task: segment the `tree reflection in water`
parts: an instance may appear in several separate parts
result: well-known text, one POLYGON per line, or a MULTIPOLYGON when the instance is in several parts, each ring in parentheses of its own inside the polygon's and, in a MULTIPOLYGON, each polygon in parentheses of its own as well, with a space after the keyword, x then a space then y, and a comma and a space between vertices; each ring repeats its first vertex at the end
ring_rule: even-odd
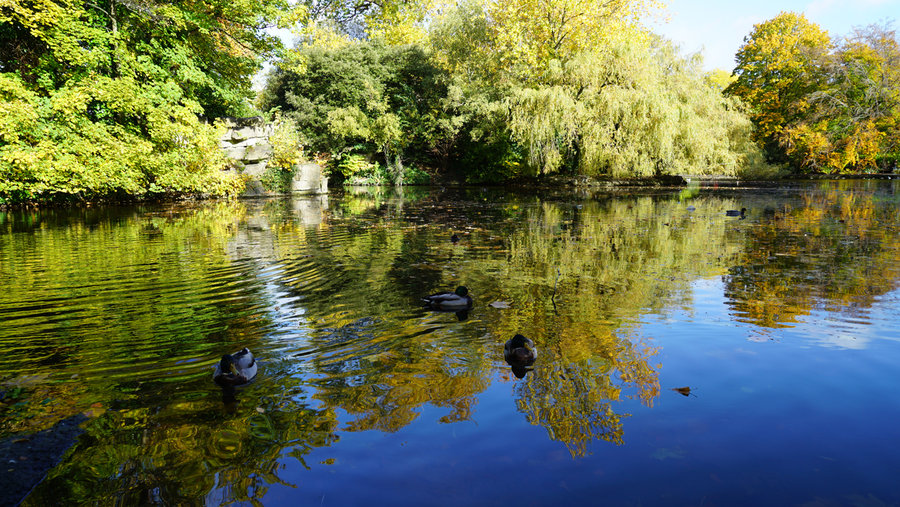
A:
POLYGON ((9 351, 0 381, 13 402, 0 405, 0 429, 8 434, 36 430, 94 406, 98 412, 74 448, 25 503, 181 503, 262 502, 288 459, 314 469, 305 459, 316 450, 339 443, 338 432, 400 432, 432 406, 444 409, 429 425, 476 420, 481 396, 495 382, 514 382, 514 404, 524 417, 578 457, 590 453, 592 440, 624 444, 628 414, 616 412, 631 397, 650 407, 660 392, 657 352, 651 336, 642 336, 641 319, 677 308, 693 312, 691 283, 722 276, 735 318, 766 328, 788 325, 815 308, 856 308, 861 312, 897 285, 900 242, 896 205, 886 205, 875 191, 838 189, 814 191, 767 208, 720 195, 689 195, 691 209, 674 194, 553 198, 472 190, 452 195, 423 191, 411 198, 388 191, 350 195, 330 202, 280 200, 144 209, 61 217, 54 211, 25 213, 14 220, 0 215, 0 308, 15 326, 0 327, 0 341, 9 351), (223 407, 209 367, 222 354, 244 344, 267 359, 265 376, 240 393, 230 412, 223 407), (465 283, 476 301, 466 318, 423 311, 418 304, 422 295, 465 283), (503 358, 503 343, 518 332, 533 339, 541 354, 532 371, 517 381, 503 358), (722 210, 749 208, 745 221, 726 220, 722 210), (465 236, 458 244, 447 241, 449 230, 465 236))

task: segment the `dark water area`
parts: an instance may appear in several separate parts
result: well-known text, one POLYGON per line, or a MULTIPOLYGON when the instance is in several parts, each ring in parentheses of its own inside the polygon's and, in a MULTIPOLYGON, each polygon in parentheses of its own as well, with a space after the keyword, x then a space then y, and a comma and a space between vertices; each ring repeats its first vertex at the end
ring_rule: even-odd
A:
MULTIPOLYGON (((498 189, 379 189, 303 198, 0 212, 0 439, 19 441, 71 418, 87 416, 68 450, 22 505, 74 504, 435 505, 900 505, 900 380, 900 181, 810 181, 781 189, 659 189, 611 193, 515 192, 498 189), (230 399, 211 380, 218 358, 246 346, 258 357, 259 376, 230 399), (476 302, 466 316, 423 309, 421 296, 466 285, 476 302), (503 359, 503 344, 517 332, 532 339, 540 353, 533 367, 520 379, 503 359)), ((15 481, 15 463, 29 456, 4 456, 3 473, 15 481)))

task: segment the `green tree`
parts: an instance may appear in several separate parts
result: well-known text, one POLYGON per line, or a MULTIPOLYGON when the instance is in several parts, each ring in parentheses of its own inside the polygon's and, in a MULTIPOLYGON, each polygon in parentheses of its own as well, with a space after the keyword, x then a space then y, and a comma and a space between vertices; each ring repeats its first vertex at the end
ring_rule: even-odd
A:
POLYGON ((16 0, 0 5, 0 98, 4 114, 0 122, 0 199, 46 198, 62 195, 85 197, 121 193, 131 194, 196 192, 231 193, 241 187, 238 177, 221 172, 227 162, 217 149, 217 130, 200 119, 246 112, 251 78, 266 57, 274 55, 280 43, 262 30, 288 12, 286 2, 229 2, 218 0, 196 4, 174 4, 121 2, 81 3, 70 0, 42 0, 35 2, 16 0))
POLYGON ((581 174, 623 177, 692 173, 734 174, 739 170, 760 162, 748 140, 750 127, 735 101, 725 99, 704 80, 698 55, 688 60, 677 55, 676 48, 658 38, 652 45, 622 42, 580 55, 562 64, 551 62, 551 78, 547 85, 523 87, 515 91, 510 106, 510 127, 515 138, 528 147, 529 159, 541 172, 552 172, 568 167, 581 174))
POLYGON ((749 141, 750 127, 737 101, 724 99, 704 78, 699 69, 699 57, 681 58, 674 47, 640 29, 633 16, 652 6, 650 2, 619 2, 611 3, 559 1, 541 3, 522 0, 503 5, 466 3, 449 12, 432 32, 431 44, 437 60, 451 75, 446 111, 460 126, 456 138, 459 147, 491 146, 492 164, 465 164, 488 169, 498 177, 555 173, 644 177, 682 172, 732 174, 739 168, 762 167, 758 151, 749 141), (611 27, 620 27, 613 37, 611 27))
POLYGON ((357 42, 337 48, 305 47, 301 51, 305 63, 303 69, 281 64, 270 77, 261 101, 264 109, 278 108, 295 121, 308 138, 314 151, 327 153, 338 159, 352 153, 382 154, 386 165, 394 172, 391 178, 394 182, 402 182, 404 175, 403 160, 407 150, 425 157, 438 142, 440 135, 440 101, 446 92, 445 75, 419 46, 385 46, 377 43, 357 42))

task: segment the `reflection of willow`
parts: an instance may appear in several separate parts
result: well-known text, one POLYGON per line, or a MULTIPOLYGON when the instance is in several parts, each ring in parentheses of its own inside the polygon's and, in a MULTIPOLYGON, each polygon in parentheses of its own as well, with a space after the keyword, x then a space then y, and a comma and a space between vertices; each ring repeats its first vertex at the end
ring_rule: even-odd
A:
POLYGON ((586 454, 588 445, 594 438, 619 445, 623 443, 623 430, 621 416, 613 411, 611 403, 621 399, 623 390, 636 389, 638 398, 648 406, 659 393, 658 375, 649 362, 655 350, 637 342, 619 338, 612 345, 618 349, 600 353, 595 357, 571 363, 565 356, 544 357, 540 367, 529 375, 529 380, 520 384, 517 389, 517 407, 528 416, 530 423, 544 426, 552 439, 563 442, 574 457, 586 454), (617 374, 621 384, 617 384, 612 378, 617 374))
MULTIPOLYGON (((284 263, 286 271, 304 273, 286 285, 303 298, 307 318, 331 326, 313 340, 316 349, 323 352, 312 361, 321 378, 315 381, 316 397, 355 416, 350 429, 377 428, 391 432, 411 422, 425 403, 452 408, 445 420, 465 420, 491 375, 486 365, 501 357, 502 342, 519 331, 535 339, 540 350, 555 350, 558 357, 541 357, 540 364, 556 363, 608 377, 616 370, 625 389, 635 389, 643 402, 649 404, 658 391, 656 371, 648 364, 652 351, 621 336, 629 323, 649 311, 661 312, 686 294, 689 282, 697 277, 723 273, 738 248, 726 242, 724 220, 694 219, 683 203, 662 196, 584 202, 581 206, 516 198, 498 203, 466 202, 456 204, 456 215, 473 219, 463 245, 451 245, 446 222, 431 219, 445 207, 430 201, 402 207, 390 200, 385 206, 369 207, 351 220, 330 217, 328 237, 307 237, 303 248, 316 262, 316 270, 304 269, 305 258, 284 263), (422 334, 421 321, 398 314, 398 309, 417 305, 423 291, 457 286, 463 280, 478 298, 476 313, 501 346, 491 351, 470 340, 452 341, 451 331, 422 334), (512 308, 501 312, 483 311, 490 296, 512 301, 512 308), (375 314, 384 322, 360 325, 375 314)), ((696 208, 718 211, 734 204, 713 199, 693 199, 696 208)), ((289 259, 294 242, 288 233, 276 239, 276 249, 289 259)), ((608 390, 601 404, 620 398, 608 390)), ((550 392, 560 384, 548 382, 545 389, 550 392)), ((603 414, 601 405, 586 403, 603 414)))
POLYGON ((315 448, 328 446, 335 440, 336 416, 330 409, 316 410, 286 398, 282 401, 264 400, 257 411, 255 404, 243 400, 241 411, 224 421, 215 423, 209 420, 209 413, 220 405, 217 396, 197 401, 183 400, 153 409, 140 408, 109 411, 86 426, 86 433, 68 456, 28 498, 24 505, 51 505, 56 503, 62 491, 69 504, 117 503, 126 505, 203 503, 204 498, 216 498, 220 503, 249 502, 260 505, 271 484, 285 484, 276 474, 285 450, 305 466, 304 457, 315 448))
MULTIPOLYGON (((727 242, 724 220, 695 219, 681 202, 645 197, 586 203, 579 208, 544 202, 524 215, 528 225, 515 231, 510 240, 507 294, 518 302, 500 324, 505 335, 525 326, 534 336, 544 336, 544 349, 549 352, 519 388, 519 406, 533 423, 545 426, 552 438, 563 441, 573 455, 585 454, 588 443, 595 438, 619 444, 624 437, 620 418, 610 404, 621 399, 621 392, 631 392, 648 406, 659 393, 658 371, 650 362, 656 351, 637 338, 628 336, 630 324, 647 312, 661 312, 689 295, 688 285, 693 279, 722 273, 737 253, 737 245, 727 242)), ((717 199, 694 199, 696 209, 721 210, 725 205, 717 199)))
POLYGON ((370 318, 333 330, 319 341, 320 346, 335 347, 340 344, 345 350, 333 352, 330 357, 320 357, 314 360, 317 370, 326 375, 326 379, 316 382, 318 389, 316 397, 330 407, 340 407, 354 417, 345 428, 351 432, 372 429, 393 432, 405 426, 418 417, 420 408, 427 404, 450 409, 450 413, 440 418, 441 423, 468 420, 476 401, 475 395, 487 387, 487 363, 481 359, 483 352, 477 345, 446 339, 438 332, 426 334, 417 333, 418 329, 402 322, 391 323, 392 332, 400 334, 368 333, 366 325, 371 323, 370 318))
POLYGON ((726 278, 727 294, 733 301, 732 305, 741 320, 767 327, 783 327, 818 308, 846 310, 870 306, 877 298, 898 286, 898 270, 896 259, 900 257, 900 238, 895 232, 900 225, 896 204, 880 200, 877 193, 827 188, 803 195, 803 206, 796 208, 785 207, 764 210, 760 226, 747 231, 746 255, 743 264, 732 269, 726 278))
MULTIPOLYGON (((586 204, 579 209, 566 208, 554 203, 544 203, 525 217, 528 225, 514 233, 511 239, 508 274, 524 297, 542 295, 542 299, 549 303, 551 294, 562 311, 583 323, 603 322, 615 317, 632 318, 648 311, 662 311, 676 297, 685 293, 689 282, 695 278, 722 273, 729 260, 736 256, 737 246, 726 242, 724 222, 693 218, 682 203, 645 197, 631 200, 616 200, 586 204)), ((715 200, 695 199, 696 208, 721 209, 722 204, 715 200)))

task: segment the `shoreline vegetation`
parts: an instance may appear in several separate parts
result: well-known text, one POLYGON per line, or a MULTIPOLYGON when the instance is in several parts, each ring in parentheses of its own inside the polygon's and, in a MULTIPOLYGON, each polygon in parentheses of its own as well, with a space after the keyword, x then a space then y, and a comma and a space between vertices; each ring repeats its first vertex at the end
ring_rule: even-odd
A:
POLYGON ((276 181, 307 160, 322 165, 334 185, 517 184, 644 186, 677 183, 681 175, 746 181, 897 173, 900 160, 900 44, 890 23, 855 28, 849 36, 833 37, 800 14, 786 12, 755 26, 736 55, 734 70, 703 71, 701 55, 686 55, 640 22, 659 7, 653 0, 552 0, 548 2, 469 0, 451 5, 432 0, 390 1, 353 9, 343 3, 275 0, 237 4, 220 0, 188 5, 137 4, 114 1, 101 5, 68 0, 16 1, 0 9, 0 201, 1 207, 238 196, 249 178, 217 145, 229 117, 261 116, 273 126, 271 168, 276 181), (288 49, 267 30, 275 27, 292 29, 296 45, 288 49), (273 63, 260 92, 250 86, 266 60, 273 63))
MULTIPOLYGON (((616 191, 620 190, 658 188, 681 189, 691 186, 699 188, 756 188, 779 187, 790 183, 823 180, 900 180, 900 173, 876 173, 872 174, 822 174, 788 175, 775 179, 757 179, 712 175, 677 175, 657 177, 617 179, 613 178, 568 177, 557 175, 515 179, 503 182, 473 184, 462 181, 443 180, 422 184, 402 185, 408 187, 455 188, 484 187, 502 187, 513 190, 547 190, 584 189, 616 191)), ((224 196, 202 195, 156 195, 152 196, 101 197, 90 200, 72 198, 67 200, 43 201, 24 201, 0 203, 0 211, 10 211, 20 209, 51 208, 62 208, 75 205, 83 206, 122 205, 176 202, 198 202, 213 199, 220 199, 224 196)), ((260 198, 275 199, 290 197, 289 193, 264 196, 248 196, 243 198, 254 199, 260 198)), ((390 185, 372 185, 362 184, 339 187, 345 191, 353 187, 385 187, 390 185)))

